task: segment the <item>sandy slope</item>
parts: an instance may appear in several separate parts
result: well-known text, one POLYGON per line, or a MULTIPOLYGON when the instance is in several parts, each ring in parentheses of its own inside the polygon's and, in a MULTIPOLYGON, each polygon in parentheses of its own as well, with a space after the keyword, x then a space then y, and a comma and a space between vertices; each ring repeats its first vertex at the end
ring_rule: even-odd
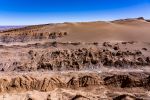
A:
POLYGON ((134 40, 141 41, 149 41, 150 31, 150 23, 146 22, 142 20, 138 20, 131 23, 129 22, 120 23, 110 22, 98 22, 80 23, 66 24, 58 25, 55 27, 51 29, 54 30, 66 30, 71 34, 67 37, 62 39, 64 40, 62 41, 81 41, 85 42, 100 41, 134 41, 134 40))
MULTIPOLYGON (((35 32, 50 32, 65 31, 69 33, 70 34, 66 37, 60 40, 61 41, 77 41, 90 42, 97 41, 95 42, 104 41, 150 41, 149 39, 150 35, 150 23, 143 19, 129 19, 127 20, 120 20, 109 22, 98 21, 96 22, 90 22, 72 23, 53 24, 50 24, 44 25, 37 27, 37 26, 29 28, 27 26, 27 28, 23 30, 16 31, 13 33, 23 32, 28 29, 28 30, 32 30, 33 34, 35 32)), ((7 33, 11 33, 14 31, 9 31, 11 32, 4 32, 7 33)))

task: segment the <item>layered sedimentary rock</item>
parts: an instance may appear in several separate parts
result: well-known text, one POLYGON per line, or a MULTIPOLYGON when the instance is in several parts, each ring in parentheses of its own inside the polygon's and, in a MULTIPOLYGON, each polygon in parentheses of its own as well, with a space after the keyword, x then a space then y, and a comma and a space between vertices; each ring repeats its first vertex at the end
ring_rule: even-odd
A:
MULTIPOLYGON (((119 92, 121 90, 127 93, 127 91, 131 91, 130 92, 134 91, 134 89, 138 90, 149 91, 150 87, 150 82, 149 84, 150 78, 150 73, 129 72, 121 72, 123 73, 117 72, 112 72, 110 73, 106 72, 102 73, 94 72, 96 73, 90 72, 86 72, 88 73, 83 72, 79 72, 75 73, 76 72, 72 72, 70 73, 62 73, 49 75, 43 73, 43 76, 41 76, 37 77, 36 74, 30 75, 19 75, 11 77, 11 75, 9 78, 7 77, 0 78, 0 83, 1 87, 0 88, 0 92, 3 93, 9 92, 9 93, 13 92, 17 93, 18 92, 32 91, 34 90, 44 92, 54 91, 54 90, 59 88, 60 89, 72 90, 76 91, 76 90, 95 91, 101 91, 106 90, 108 91, 104 94, 108 96, 104 99, 114 98, 114 100, 119 100, 116 98, 122 98, 121 100, 124 98, 128 98, 127 97, 140 99, 142 97, 137 97, 133 94, 131 93, 126 94, 124 93, 120 94, 120 96, 116 93, 119 92), (101 86, 102 90, 98 90, 101 86), (114 90, 113 93, 112 92, 111 94, 112 90, 114 90), (129 89, 133 89, 132 91, 129 89)), ((85 96, 83 96, 78 94, 78 96, 72 97, 72 100, 76 100, 75 98, 83 97, 85 96)), ((92 92, 95 94, 95 98, 102 95, 103 94, 97 94, 96 92, 92 92)), ((86 98, 91 98, 89 97, 85 97, 86 98)))

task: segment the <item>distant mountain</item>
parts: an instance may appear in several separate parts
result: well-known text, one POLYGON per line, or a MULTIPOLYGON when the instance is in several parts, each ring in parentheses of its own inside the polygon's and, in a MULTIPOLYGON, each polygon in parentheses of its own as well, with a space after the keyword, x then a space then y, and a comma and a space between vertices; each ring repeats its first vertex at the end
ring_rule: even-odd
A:
POLYGON ((0 31, 5 30, 6 30, 17 28, 21 28, 25 26, 0 26, 0 31))

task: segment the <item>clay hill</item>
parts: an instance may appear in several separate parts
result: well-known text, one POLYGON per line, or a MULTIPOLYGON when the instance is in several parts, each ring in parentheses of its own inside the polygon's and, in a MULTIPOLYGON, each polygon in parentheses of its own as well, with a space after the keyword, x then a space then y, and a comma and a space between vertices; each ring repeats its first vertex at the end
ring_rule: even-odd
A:
POLYGON ((150 98, 150 43, 149 39, 150 35, 150 22, 141 17, 139 18, 125 19, 106 22, 105 21, 89 22, 65 23, 50 24, 36 25, 19 28, 3 30, 0 33, 0 100, 149 100, 150 98))

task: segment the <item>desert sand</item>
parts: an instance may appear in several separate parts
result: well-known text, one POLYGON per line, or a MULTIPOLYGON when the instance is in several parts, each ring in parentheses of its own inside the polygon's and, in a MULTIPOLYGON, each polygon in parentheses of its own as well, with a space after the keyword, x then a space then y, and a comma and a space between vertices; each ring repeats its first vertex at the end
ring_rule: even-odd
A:
POLYGON ((36 25, 13 29, 1 30, 0 35, 0 100, 149 100, 150 98, 150 38, 150 22, 142 18, 133 18, 131 19, 127 19, 111 21, 82 22, 70 23, 45 24, 41 25, 36 25))

